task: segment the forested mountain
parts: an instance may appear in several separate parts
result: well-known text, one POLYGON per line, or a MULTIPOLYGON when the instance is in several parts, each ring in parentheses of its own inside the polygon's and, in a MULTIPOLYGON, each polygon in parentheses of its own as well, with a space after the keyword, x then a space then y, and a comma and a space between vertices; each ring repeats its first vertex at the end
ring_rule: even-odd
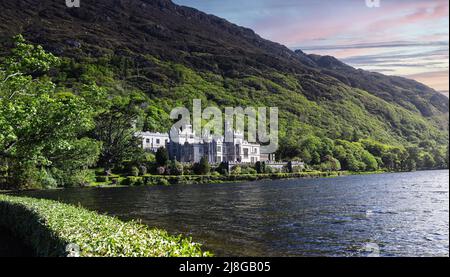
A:
POLYGON ((275 106, 280 108, 281 147, 278 157, 310 159, 311 153, 305 153, 301 143, 312 136, 341 143, 363 141, 372 144, 381 143, 394 147, 406 148, 411 146, 418 147, 425 152, 445 153, 448 143, 449 102, 447 98, 427 86, 411 80, 369 72, 353 68, 332 57, 306 54, 300 50, 292 51, 283 45, 263 39, 252 31, 194 9, 177 5, 168 0, 81 0, 81 8, 67 8, 64 0, 0 0, 0 33, 1 55, 5 56, 13 46, 13 37, 20 33, 27 40, 62 58, 61 65, 49 73, 55 83, 76 93, 80 91, 83 84, 95 83, 107 89, 110 95, 138 94, 145 99, 141 124, 144 129, 166 131, 171 124, 168 114, 173 107, 182 104, 190 107, 194 98, 202 99, 204 105, 233 106, 275 106))

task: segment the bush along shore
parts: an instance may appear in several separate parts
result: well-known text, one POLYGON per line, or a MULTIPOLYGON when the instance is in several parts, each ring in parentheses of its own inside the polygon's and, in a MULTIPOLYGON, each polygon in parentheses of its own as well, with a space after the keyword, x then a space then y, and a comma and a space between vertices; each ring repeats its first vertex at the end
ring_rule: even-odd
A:
POLYGON ((180 236, 171 236, 165 231, 151 228, 136 221, 124 222, 114 217, 103 215, 78 207, 48 200, 12 196, 0 194, 0 226, 9 230, 26 244, 32 248, 36 256, 55 257, 69 256, 92 257, 199 257, 212 256, 209 252, 202 251, 200 245, 191 241, 191 239, 180 236))
POLYGON ((265 180, 291 179, 298 178, 316 178, 335 177, 347 175, 351 173, 344 171, 334 171, 326 172, 313 171, 309 172, 289 173, 252 174, 226 175, 215 174, 205 175, 153 175, 131 176, 122 176, 118 175, 102 176, 97 176, 97 181, 90 186, 153 186, 162 185, 164 186, 175 185, 198 184, 244 182, 250 181, 265 180))

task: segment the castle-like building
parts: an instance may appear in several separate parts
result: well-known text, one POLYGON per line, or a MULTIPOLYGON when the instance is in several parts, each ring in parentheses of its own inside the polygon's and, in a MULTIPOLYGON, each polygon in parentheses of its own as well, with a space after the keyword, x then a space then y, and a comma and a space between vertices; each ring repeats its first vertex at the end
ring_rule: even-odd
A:
POLYGON ((250 143, 244 139, 244 133, 234 131, 233 141, 229 142, 225 141, 224 137, 215 137, 203 138, 197 135, 191 125, 187 125, 177 131, 177 140, 170 138, 169 134, 164 133, 142 132, 136 135, 142 139, 142 147, 148 151, 156 152, 158 148, 163 147, 167 148, 170 159, 188 163, 199 162, 202 157, 206 157, 211 164, 226 162, 249 163, 255 163, 259 161, 265 161, 274 160, 274 155, 261 153, 261 148, 260 144, 254 143, 250 143))

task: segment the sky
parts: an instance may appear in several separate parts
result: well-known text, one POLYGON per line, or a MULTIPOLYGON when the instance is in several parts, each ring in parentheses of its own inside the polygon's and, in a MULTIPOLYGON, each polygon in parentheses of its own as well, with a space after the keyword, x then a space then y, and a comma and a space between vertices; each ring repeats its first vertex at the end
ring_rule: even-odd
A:
POLYGON ((449 90, 449 0, 366 0, 375 4, 379 2, 378 7, 368 7, 365 0, 172 0, 178 4, 196 8, 207 13, 216 15, 238 25, 250 28, 264 38, 283 44, 292 49, 300 49, 307 53, 335 56, 344 62, 355 67, 390 75, 404 76, 421 82, 447 95, 449 90))

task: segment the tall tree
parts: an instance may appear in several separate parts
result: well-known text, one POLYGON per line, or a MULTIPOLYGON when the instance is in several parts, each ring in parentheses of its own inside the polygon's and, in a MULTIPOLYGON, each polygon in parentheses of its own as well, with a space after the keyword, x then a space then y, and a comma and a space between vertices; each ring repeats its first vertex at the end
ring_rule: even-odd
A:
POLYGON ((93 132, 93 137, 102 142, 102 149, 99 164, 104 167, 106 173, 110 173, 113 168, 123 161, 129 159, 133 159, 138 156, 142 156, 141 141, 135 136, 136 130, 136 124, 141 114, 141 110, 139 106, 141 99, 132 95, 128 97, 116 96, 109 104, 109 108, 96 116, 95 121, 95 128, 93 132))
MULTIPOLYGON (((38 186, 41 182, 46 183, 42 178, 52 179, 59 173, 72 173, 87 168, 95 163, 98 155, 98 143, 92 140, 82 136, 93 127, 92 109, 83 98, 68 92, 62 92, 56 89, 56 85, 45 75, 49 69, 59 64, 59 59, 51 54, 45 52, 42 48, 27 44, 21 36, 16 36, 16 46, 8 57, 3 60, 0 66, 0 159, 7 165, 8 177, 7 181, 10 186, 38 186)), ((54 180, 47 182, 54 184, 54 180)))

